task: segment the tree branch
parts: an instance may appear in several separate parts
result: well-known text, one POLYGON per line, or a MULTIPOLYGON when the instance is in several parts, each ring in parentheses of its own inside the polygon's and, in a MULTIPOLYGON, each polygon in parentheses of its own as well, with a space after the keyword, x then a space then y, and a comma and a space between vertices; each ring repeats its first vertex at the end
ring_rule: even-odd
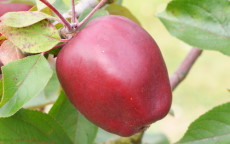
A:
POLYGON ((186 77, 190 71, 192 67, 201 54, 202 52, 202 50, 196 48, 192 48, 190 52, 188 54, 184 60, 175 72, 170 78, 170 84, 173 92, 174 89, 175 91, 175 89, 186 77))

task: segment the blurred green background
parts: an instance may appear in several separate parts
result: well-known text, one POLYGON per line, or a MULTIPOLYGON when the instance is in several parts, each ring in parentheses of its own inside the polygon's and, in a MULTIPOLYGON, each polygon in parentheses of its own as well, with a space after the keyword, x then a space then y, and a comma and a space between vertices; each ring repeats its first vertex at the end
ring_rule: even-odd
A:
MULTIPOLYGON (((150 135, 152 135, 160 133, 164 133, 170 139, 171 143, 175 143, 177 141, 182 137, 190 123, 196 119, 202 114, 206 112, 215 106, 222 104, 226 102, 230 101, 230 92, 227 90, 230 89, 230 57, 224 55, 218 52, 212 51, 205 51, 195 64, 190 73, 184 82, 180 84, 178 88, 174 91, 173 95, 173 103, 172 108, 175 114, 174 118, 173 116, 168 116, 162 120, 152 125, 147 132, 147 136, 149 134, 148 141, 154 141, 154 136, 152 140, 150 135)), ((169 76, 175 71, 191 48, 192 47, 175 38, 170 35, 169 33, 157 17, 156 18, 157 13, 162 12, 166 8, 167 4, 170 0, 123 0, 123 5, 127 7, 139 20, 144 28, 152 35, 158 44, 160 48, 165 59, 166 64, 168 68, 169 76)))

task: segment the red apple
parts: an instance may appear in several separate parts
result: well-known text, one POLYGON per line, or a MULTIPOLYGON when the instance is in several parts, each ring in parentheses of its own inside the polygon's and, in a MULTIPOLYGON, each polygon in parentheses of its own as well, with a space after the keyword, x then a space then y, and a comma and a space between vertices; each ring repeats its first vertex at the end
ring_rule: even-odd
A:
POLYGON ((30 5, 19 3, 0 3, 0 17, 6 13, 9 12, 23 11, 27 11, 28 10, 33 7, 30 5))
POLYGON ((59 80, 65 92, 70 100, 79 111, 88 119, 100 127, 110 132, 123 136, 130 136, 144 129, 154 122, 164 117, 169 111, 171 104, 172 95, 166 67, 160 51, 157 45, 151 36, 142 28, 129 19, 119 16, 114 16, 110 15, 97 18, 88 23, 86 27, 82 30, 71 40, 67 44, 60 52, 57 58, 57 63, 56 67, 59 80))

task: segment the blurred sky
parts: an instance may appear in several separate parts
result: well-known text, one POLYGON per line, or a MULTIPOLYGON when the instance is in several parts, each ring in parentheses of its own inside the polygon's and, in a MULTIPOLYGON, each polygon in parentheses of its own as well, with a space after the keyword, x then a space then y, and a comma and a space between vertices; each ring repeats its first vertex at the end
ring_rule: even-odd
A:
MULTIPOLYGON (((230 88, 230 57, 224 55, 218 52, 212 51, 205 51, 196 63, 190 73, 186 79, 174 92, 172 109, 174 110, 175 116, 168 116, 164 119, 152 125, 150 129, 146 132, 149 134, 159 133, 158 132, 164 133, 168 136, 172 143, 176 142, 182 137, 186 130, 189 124, 201 115, 215 106, 225 103, 230 101, 230 93, 226 90, 230 88)), ((179 65, 189 51, 191 47, 188 45, 170 35, 156 16, 156 14, 163 11, 167 5, 170 0, 123 0, 123 5, 130 9, 130 10, 140 21, 142 25, 154 38, 158 44, 161 50, 168 68, 169 74, 171 75, 179 65)))

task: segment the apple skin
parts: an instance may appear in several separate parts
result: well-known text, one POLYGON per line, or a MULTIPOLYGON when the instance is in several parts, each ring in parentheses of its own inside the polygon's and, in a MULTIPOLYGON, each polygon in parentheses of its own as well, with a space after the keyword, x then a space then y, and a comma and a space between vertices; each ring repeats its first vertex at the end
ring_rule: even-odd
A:
POLYGON ((27 11, 28 10, 33 7, 30 5, 19 3, 0 3, 0 17, 6 13, 9 12, 23 11, 27 11))
POLYGON ((165 117, 170 109, 172 98, 172 94, 169 82, 167 70, 159 48, 153 39, 143 28, 126 18, 119 16, 110 15, 93 19, 80 32, 65 45, 58 55, 56 67, 58 77, 63 88, 66 94, 75 107, 88 119, 100 127, 112 133, 122 136, 130 136, 146 128, 152 123, 165 117))

